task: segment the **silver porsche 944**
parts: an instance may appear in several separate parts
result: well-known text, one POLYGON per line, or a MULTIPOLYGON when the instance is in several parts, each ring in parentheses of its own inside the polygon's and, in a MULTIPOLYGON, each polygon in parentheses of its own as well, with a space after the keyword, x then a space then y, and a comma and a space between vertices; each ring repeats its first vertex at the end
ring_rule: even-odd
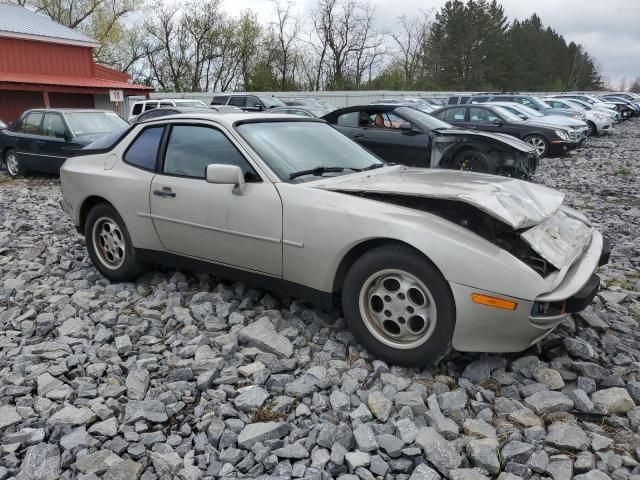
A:
POLYGON ((609 260, 609 243, 582 214, 564 205, 562 193, 539 185, 510 178, 440 169, 425 169, 386 164, 323 121, 270 114, 195 114, 175 115, 138 124, 108 136, 67 159, 62 168, 63 208, 71 215, 79 232, 85 236, 88 252, 96 268, 111 281, 132 281, 147 263, 157 263, 211 273, 326 304, 340 301, 346 322, 360 343, 376 356, 393 364, 422 365, 438 361, 448 350, 506 352, 524 350, 553 330, 566 316, 589 305, 600 286, 595 270, 609 260))

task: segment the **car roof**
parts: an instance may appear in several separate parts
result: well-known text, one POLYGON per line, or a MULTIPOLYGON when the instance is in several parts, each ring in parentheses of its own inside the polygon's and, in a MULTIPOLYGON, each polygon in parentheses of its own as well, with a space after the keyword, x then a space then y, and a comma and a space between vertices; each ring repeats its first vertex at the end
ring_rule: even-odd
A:
MULTIPOLYGON (((257 121, 263 121, 268 122, 282 120, 305 121, 318 121, 318 119, 302 117, 292 114, 255 113, 249 112, 238 113, 231 115, 214 111, 205 112, 183 113, 154 118, 147 120, 141 123, 161 122, 176 119, 205 120, 213 120, 226 126, 231 127, 238 122, 257 121)), ((204 109, 193 109, 196 110, 206 110, 204 109)))
POLYGON ((70 108, 34 108, 25 111, 24 113, 37 112, 48 112, 71 113, 88 113, 95 112, 112 113, 116 113, 110 110, 100 109, 92 109, 70 108))

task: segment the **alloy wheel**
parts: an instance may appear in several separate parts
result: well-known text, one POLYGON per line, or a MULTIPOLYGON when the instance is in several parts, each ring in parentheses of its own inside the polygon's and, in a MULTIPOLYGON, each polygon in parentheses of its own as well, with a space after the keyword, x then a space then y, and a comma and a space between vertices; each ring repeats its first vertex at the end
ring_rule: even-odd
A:
POLYGON ((100 217, 94 224, 92 234, 93 242, 96 254, 103 265, 108 268, 114 270, 118 269, 124 263, 126 252, 125 238, 122 231, 114 220, 108 217, 100 217))
POLYGON ((437 322, 437 312, 433 296, 425 284, 413 275, 405 271, 394 269, 386 269, 371 275, 362 285, 359 297, 359 307, 361 316, 368 330, 381 342, 393 348, 406 349, 414 348, 426 342, 433 333, 437 322))
POLYGON ((9 173, 13 178, 19 174, 19 167, 18 163, 17 158, 14 152, 11 152, 7 155, 6 160, 6 166, 9 173))
POLYGON ((534 136, 527 139, 527 143, 533 147, 538 155, 538 156, 542 156, 545 153, 546 147, 545 141, 542 138, 534 136))

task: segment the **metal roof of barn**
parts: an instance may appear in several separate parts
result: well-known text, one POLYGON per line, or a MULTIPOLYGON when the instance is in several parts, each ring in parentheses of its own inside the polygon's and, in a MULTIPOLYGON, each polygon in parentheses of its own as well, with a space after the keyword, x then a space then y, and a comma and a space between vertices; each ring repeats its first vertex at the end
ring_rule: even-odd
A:
POLYGON ((79 77, 38 74, 10 73, 0 72, 0 83, 25 84, 50 85, 68 87, 77 87, 99 89, 111 89, 134 90, 144 91, 153 90, 153 87, 131 84, 129 83, 90 77, 79 77))
POLYGON ((0 3, 0 37, 6 37, 40 41, 90 47, 98 47, 99 43, 95 40, 79 32, 52 20, 46 16, 32 11, 24 7, 12 4, 0 3))

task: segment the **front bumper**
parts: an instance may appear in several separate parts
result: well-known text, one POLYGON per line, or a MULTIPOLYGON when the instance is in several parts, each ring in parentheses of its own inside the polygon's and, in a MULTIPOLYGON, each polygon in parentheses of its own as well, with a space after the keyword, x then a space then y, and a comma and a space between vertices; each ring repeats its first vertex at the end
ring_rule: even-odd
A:
POLYGON ((554 140, 550 142, 549 153, 556 154, 563 153, 576 148, 579 147, 584 139, 579 140, 554 140))
POLYGON ((553 291, 540 295, 533 300, 524 300, 460 284, 450 283, 456 305, 456 323, 452 343, 454 348, 460 351, 498 352, 513 352, 525 350, 546 336, 570 314, 580 311, 590 305, 598 291, 600 282, 599 277, 594 273, 597 267, 608 262, 611 248, 609 241, 597 233, 592 239, 588 249, 571 268, 563 280, 553 291), (470 296, 474 293, 500 297, 517 303, 516 310, 503 310, 473 303, 470 296), (556 309, 557 314, 551 307, 547 316, 537 314, 540 304, 548 304, 556 309))

